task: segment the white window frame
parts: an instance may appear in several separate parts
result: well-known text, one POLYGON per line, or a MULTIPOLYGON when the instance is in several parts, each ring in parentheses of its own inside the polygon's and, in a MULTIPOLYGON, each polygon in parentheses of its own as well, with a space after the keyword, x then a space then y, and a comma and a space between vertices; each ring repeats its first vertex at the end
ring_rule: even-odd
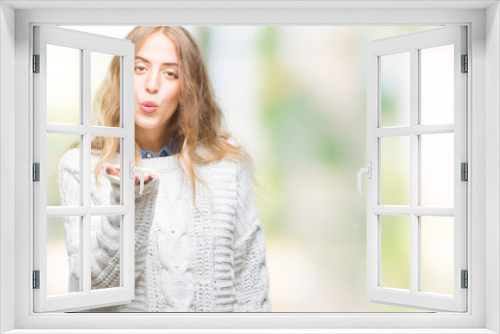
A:
POLYGON ((193 333, 207 332, 203 328, 212 328, 212 333, 235 332, 250 328, 256 333, 308 332, 329 333, 487 333, 500 333, 500 247, 500 207, 500 114, 500 13, 497 1, 329 1, 308 2, 304 1, 255 1, 223 2, 213 1, 193 2, 171 1, 163 3, 130 1, 118 3, 111 1, 59 2, 41 1, 4 1, 0 3, 0 162, 0 298, 0 333, 42 333, 44 329, 65 329, 60 332, 71 333, 73 328, 88 329, 85 333, 102 333, 114 329, 127 329, 127 333, 145 333, 146 328, 158 329, 157 333, 174 333, 176 328, 191 328, 193 333), (468 266, 469 272, 468 313, 340 313, 162 314, 34 314, 32 300, 30 255, 32 250, 31 156, 32 126, 30 98, 32 94, 31 67, 32 26, 36 24, 115 25, 402 25, 464 24, 468 26, 469 55, 468 106, 469 197, 468 210, 468 266), (130 7, 148 8, 139 11, 130 7))
POLYGON ((467 211, 467 182, 461 181, 460 172, 461 163, 467 163, 466 117, 467 113, 467 73, 462 73, 462 56, 467 54, 467 30, 465 26, 454 25, 370 41, 367 54, 367 160, 373 177, 367 179, 366 195, 367 201, 366 211, 367 237, 367 295, 371 302, 435 311, 450 311, 463 312, 467 310, 467 289, 461 288, 461 270, 467 270, 467 211), (421 50, 444 45, 453 45, 452 51, 454 119, 451 124, 441 124, 425 125, 420 122, 421 118, 421 50), (452 217, 453 221, 453 282, 451 295, 421 291, 421 219, 426 216, 437 216, 452 217), (438 134, 451 133, 453 138, 454 159, 452 163, 454 169, 447 171, 452 175, 453 184, 454 204, 452 208, 423 206, 421 202, 421 173, 420 168, 422 161, 420 155, 422 135, 438 134), (408 217, 409 229, 409 290, 382 286, 381 248, 382 238, 382 217, 389 215, 400 215, 408 217), (383 127, 382 122, 381 92, 382 88, 382 57, 403 52, 409 55, 408 69, 409 75, 409 125, 383 127), (409 194, 408 205, 384 205, 382 201, 382 140, 389 137, 408 138, 409 150, 409 194))
POLYGON ((130 303, 135 297, 135 265, 134 232, 135 217, 134 178, 133 172, 135 145, 134 98, 132 94, 134 87, 134 69, 135 47, 129 40, 108 37, 56 27, 42 26, 34 26, 34 54, 39 55, 39 72, 32 76, 34 87, 33 105, 34 135, 34 161, 39 163, 40 181, 33 184, 34 216, 34 269, 39 271, 40 280, 38 289, 34 289, 34 308, 36 312, 81 310, 96 307, 130 303), (47 45, 55 45, 70 48, 80 53, 80 85, 81 100, 79 104, 80 124, 47 123, 47 52, 47 45), (47 286, 47 217, 79 216, 80 233, 79 266, 80 279, 78 292, 54 295, 48 295, 47 286), (80 197, 78 206, 47 206, 47 155, 47 137, 49 133, 75 134, 80 136, 79 157, 80 197), (90 101, 91 79, 91 52, 97 52, 120 57, 120 123, 118 127, 92 126, 90 101), (92 290, 90 262, 91 262, 91 216, 120 215, 120 240, 119 259, 120 286, 116 288, 92 290), (114 205, 94 207, 91 203, 90 187, 91 181, 91 136, 114 137, 120 139, 120 205, 114 205))

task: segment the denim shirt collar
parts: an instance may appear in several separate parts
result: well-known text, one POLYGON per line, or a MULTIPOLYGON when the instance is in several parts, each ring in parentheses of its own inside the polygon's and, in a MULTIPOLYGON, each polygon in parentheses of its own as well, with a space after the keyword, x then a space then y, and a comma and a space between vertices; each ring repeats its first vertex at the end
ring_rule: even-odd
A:
MULTIPOLYGON (((158 157, 171 156, 172 154, 168 148, 166 143, 158 154, 158 157)), ((154 158, 156 157, 152 151, 146 150, 141 148, 141 152, 142 156, 143 159, 154 158)), ((169 146, 172 147, 172 140, 169 140, 169 146)))

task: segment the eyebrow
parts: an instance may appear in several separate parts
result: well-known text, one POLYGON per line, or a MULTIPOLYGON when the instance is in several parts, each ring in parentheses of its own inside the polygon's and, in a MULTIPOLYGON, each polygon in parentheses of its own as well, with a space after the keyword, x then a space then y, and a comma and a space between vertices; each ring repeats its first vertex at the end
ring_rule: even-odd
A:
MULTIPOLYGON (((135 59, 137 60, 141 60, 147 63, 151 63, 148 59, 138 56, 136 56, 135 59)), ((178 66, 178 64, 176 63, 163 63, 163 65, 178 66)))

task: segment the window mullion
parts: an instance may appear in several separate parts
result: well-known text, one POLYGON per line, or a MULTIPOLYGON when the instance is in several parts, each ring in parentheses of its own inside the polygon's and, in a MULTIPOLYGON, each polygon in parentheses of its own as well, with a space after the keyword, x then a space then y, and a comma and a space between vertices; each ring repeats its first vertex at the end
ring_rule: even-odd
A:
POLYGON ((131 300, 135 298, 135 215, 135 186, 132 178, 130 178, 129 161, 135 161, 135 123, 134 96, 129 94, 125 94, 125 92, 134 90, 134 67, 135 53, 133 53, 120 57, 120 67, 123 83, 120 87, 120 119, 121 125, 129 134, 123 137, 121 141, 123 149, 120 157, 124 172, 121 176, 121 192, 121 205, 127 210, 127 214, 122 217, 122 231, 121 260, 123 264, 123 273, 121 276, 122 283, 124 287, 131 287, 129 292, 131 300))
POLYGON ((373 135, 377 137, 382 137, 401 136, 410 135, 411 132, 417 135, 429 134, 454 133, 455 124, 422 125, 418 125, 418 124, 414 126, 398 127, 379 128, 372 130, 373 135))
POLYGON ((83 135, 90 132, 92 136, 111 137, 119 138, 124 137, 130 135, 130 130, 121 128, 115 128, 99 126, 81 125, 68 124, 58 123, 47 123, 46 128, 48 133, 72 134, 79 135, 83 135))
POLYGON ((415 215, 414 211, 418 204, 419 188, 419 137, 414 131, 418 124, 419 114, 418 116, 419 106, 419 56, 418 51, 415 47, 410 50, 410 293, 416 293, 419 288, 420 267, 419 244, 419 217, 415 215))
MULTIPOLYGON (((90 184, 91 162, 90 158, 91 150, 91 134, 88 130, 87 133, 83 135, 81 151, 82 156, 80 160, 82 165, 81 170, 83 175, 81 184, 82 190, 83 207, 86 213, 83 217, 82 236, 82 257, 81 280, 83 283, 83 292, 89 295, 91 291, 90 258, 90 240, 91 218, 90 211, 91 201, 90 184)), ((81 85, 81 113, 82 125, 89 130, 90 124, 90 50, 86 47, 82 52, 81 75, 82 80, 81 85)))
POLYGON ((77 216, 84 216, 89 213, 93 215, 109 215, 107 216, 116 215, 122 215, 127 213, 131 210, 121 205, 99 205, 97 206, 92 206, 89 208, 81 206, 76 207, 56 206, 51 206, 47 207, 47 217, 54 217, 77 216))

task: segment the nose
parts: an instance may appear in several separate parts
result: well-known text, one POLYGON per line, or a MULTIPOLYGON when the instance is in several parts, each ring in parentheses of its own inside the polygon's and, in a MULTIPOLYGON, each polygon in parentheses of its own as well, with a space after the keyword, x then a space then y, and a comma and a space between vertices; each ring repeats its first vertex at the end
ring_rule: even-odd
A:
POLYGON ((159 90, 159 75, 153 71, 152 70, 149 74, 148 72, 148 76, 146 84, 146 89, 148 93, 153 94, 157 93, 159 90))

